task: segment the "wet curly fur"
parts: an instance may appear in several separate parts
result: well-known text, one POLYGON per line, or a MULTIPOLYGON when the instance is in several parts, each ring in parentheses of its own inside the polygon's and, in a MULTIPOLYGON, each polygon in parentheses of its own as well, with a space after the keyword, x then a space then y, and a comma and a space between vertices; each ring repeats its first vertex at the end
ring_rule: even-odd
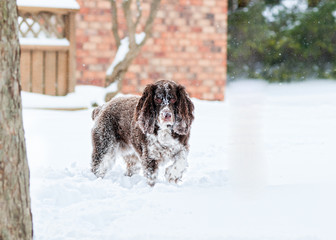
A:
POLYGON ((160 80, 153 84, 147 85, 141 97, 137 96, 126 96, 113 99, 105 104, 94 109, 92 113, 92 117, 95 122, 92 132, 92 141, 93 147, 91 168, 94 174, 98 177, 103 177, 108 169, 112 167, 118 154, 122 156, 126 163, 127 168, 126 175, 131 176, 136 173, 142 168, 144 176, 146 177, 149 185, 154 186, 157 178, 159 166, 171 163, 165 170, 165 176, 167 181, 176 183, 182 179, 183 173, 187 167, 187 157, 189 149, 188 141, 190 136, 190 130, 194 117, 193 113, 194 107, 184 87, 172 81, 164 80, 160 80))

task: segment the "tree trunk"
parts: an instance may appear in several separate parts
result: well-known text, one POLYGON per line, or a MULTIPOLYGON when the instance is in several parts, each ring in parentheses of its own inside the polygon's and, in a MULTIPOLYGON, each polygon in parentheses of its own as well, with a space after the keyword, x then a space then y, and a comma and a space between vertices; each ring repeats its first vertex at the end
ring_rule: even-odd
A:
POLYGON ((248 3, 249 5, 250 0, 238 0, 238 8, 242 8, 247 7, 248 3))
POLYGON ((29 182, 29 172, 27 160, 22 118, 22 112, 20 90, 20 74, 19 70, 20 62, 20 51, 18 38, 17 11, 16 0, 1 0, 0 3, 0 240, 4 240, 11 239, 15 240, 22 239, 32 239, 32 216, 30 207, 29 182))
POLYGON ((314 7, 318 7, 316 6, 322 1, 320 0, 308 0, 308 7, 312 7, 310 8, 314 7))

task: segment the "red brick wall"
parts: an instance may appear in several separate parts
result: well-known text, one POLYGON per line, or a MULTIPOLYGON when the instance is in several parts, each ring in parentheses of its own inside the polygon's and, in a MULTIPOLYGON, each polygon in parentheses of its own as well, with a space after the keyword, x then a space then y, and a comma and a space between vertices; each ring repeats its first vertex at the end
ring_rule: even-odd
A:
MULTIPOLYGON (((132 64, 124 80, 122 91, 126 93, 140 93, 146 85, 160 79, 170 79, 185 85, 191 97, 210 100, 223 100, 226 80, 227 0, 167 0, 162 2, 154 24, 153 37, 149 39, 139 55, 132 64)), ((111 30, 112 29, 109 0, 77 0, 81 7, 80 11, 77 17, 77 72, 78 84, 91 84, 103 86, 105 79, 105 73, 108 67, 112 62, 116 51, 111 30)), ((144 17, 148 12, 149 4, 143 4, 144 17)), ((118 16, 122 17, 121 11, 118 16)), ((120 31, 121 36, 124 32, 120 31)))

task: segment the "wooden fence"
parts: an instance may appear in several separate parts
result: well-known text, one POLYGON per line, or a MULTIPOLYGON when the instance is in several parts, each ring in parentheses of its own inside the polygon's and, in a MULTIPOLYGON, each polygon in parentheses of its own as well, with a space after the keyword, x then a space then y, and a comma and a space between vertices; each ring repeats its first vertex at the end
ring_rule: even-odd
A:
POLYGON ((76 82, 75 75, 76 62, 75 55, 76 48, 75 37, 75 9, 69 9, 49 8, 18 6, 19 14, 19 31, 21 50, 21 59, 20 63, 21 71, 21 82, 22 90, 25 91, 50 95, 65 95, 70 92, 74 92, 75 82, 76 82))

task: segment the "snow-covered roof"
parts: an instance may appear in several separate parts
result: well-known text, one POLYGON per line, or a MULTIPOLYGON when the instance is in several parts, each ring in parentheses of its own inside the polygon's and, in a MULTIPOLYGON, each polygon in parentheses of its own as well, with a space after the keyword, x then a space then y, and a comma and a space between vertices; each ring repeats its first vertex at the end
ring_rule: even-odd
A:
POLYGON ((69 46, 70 44, 68 40, 64 38, 63 39, 47 38, 21 38, 20 36, 19 40, 21 45, 29 45, 48 46, 69 46))
POLYGON ((36 7, 53 8, 72 9, 79 9, 80 7, 76 0, 60 0, 54 1, 56 0, 51 1, 45 0, 17 0, 17 5, 23 7, 36 7))

